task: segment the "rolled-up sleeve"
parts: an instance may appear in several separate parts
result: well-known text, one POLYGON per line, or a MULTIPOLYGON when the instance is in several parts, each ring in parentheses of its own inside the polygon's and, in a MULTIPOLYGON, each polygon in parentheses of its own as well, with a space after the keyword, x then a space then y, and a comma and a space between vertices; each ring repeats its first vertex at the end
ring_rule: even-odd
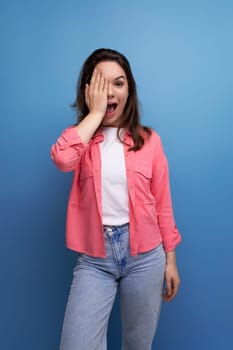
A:
POLYGON ((87 145, 83 143, 75 127, 72 126, 64 130, 58 139, 57 139, 56 143, 52 145, 51 150, 51 157, 56 166, 62 171, 66 172, 73 171, 75 168, 87 146, 87 145))
POLYGON ((169 177, 168 163, 165 155, 163 150, 162 143, 159 137, 154 158, 153 174, 152 179, 151 186, 151 190, 154 196, 156 204, 157 219, 161 234, 164 248, 165 252, 173 251, 177 245, 181 240, 181 236, 176 226, 174 218, 172 203, 170 188, 169 177))

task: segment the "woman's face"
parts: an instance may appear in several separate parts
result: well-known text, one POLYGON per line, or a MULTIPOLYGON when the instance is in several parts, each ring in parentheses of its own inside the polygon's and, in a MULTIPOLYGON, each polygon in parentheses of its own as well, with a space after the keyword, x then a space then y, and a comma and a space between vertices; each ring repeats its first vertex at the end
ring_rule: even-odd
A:
POLYGON ((102 126, 111 126, 118 127, 120 118, 123 114, 124 110, 128 97, 128 83, 126 75, 124 71, 120 65, 116 62, 112 61, 104 61, 97 64, 96 68, 102 72, 104 76, 108 81, 107 102, 108 103, 105 115, 103 119, 102 126))

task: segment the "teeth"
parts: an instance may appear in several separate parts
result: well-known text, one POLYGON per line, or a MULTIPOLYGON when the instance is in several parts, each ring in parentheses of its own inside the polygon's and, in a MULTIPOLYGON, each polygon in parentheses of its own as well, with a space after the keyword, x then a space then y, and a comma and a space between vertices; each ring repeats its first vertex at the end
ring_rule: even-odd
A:
POLYGON ((111 104, 108 104, 107 107, 107 111, 111 113, 112 112, 116 109, 117 104, 113 104, 115 103, 111 104))

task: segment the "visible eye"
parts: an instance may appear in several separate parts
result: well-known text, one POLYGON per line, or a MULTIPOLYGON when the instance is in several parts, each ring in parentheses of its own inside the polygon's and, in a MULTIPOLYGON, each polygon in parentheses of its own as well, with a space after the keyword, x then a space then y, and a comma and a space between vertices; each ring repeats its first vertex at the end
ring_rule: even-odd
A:
POLYGON ((122 87, 124 84, 124 82, 122 81, 117 81, 113 84, 118 87, 122 87))

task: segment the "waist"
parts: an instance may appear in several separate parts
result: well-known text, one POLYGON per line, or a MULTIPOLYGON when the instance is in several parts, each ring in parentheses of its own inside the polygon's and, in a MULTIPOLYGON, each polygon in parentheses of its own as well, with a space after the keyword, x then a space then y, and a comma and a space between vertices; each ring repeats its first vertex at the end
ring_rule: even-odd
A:
POLYGON ((124 223, 126 224, 116 225, 103 225, 104 230, 106 228, 122 228, 129 227, 129 223, 124 223))

